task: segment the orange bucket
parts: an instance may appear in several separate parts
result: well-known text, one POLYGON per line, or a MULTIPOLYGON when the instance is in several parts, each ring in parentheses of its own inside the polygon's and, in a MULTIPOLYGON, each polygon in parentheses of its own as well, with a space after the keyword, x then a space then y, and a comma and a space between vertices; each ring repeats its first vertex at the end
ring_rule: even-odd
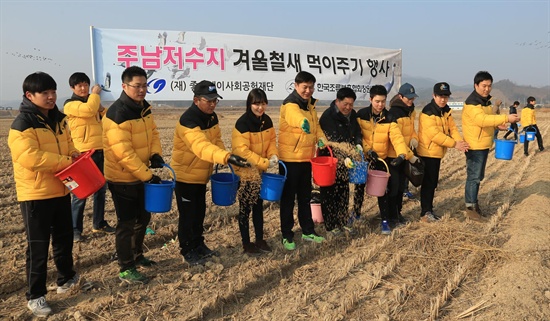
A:
POLYGON ((54 175, 79 199, 84 199, 98 191, 102 187, 105 185, 105 178, 92 159, 91 156, 96 150, 92 149, 82 154, 69 166, 54 175))
POLYGON ((328 146, 327 147, 330 153, 330 156, 318 156, 311 159, 313 179, 315 184, 323 187, 330 186, 334 184, 336 178, 337 158, 333 157, 332 149, 328 146))
POLYGON ((382 171, 378 170, 371 170, 369 169, 368 173, 368 177, 366 185, 366 192, 368 195, 380 197, 385 194, 390 175, 388 166, 385 161, 380 158, 378 160, 382 162, 385 165, 387 172, 382 171))

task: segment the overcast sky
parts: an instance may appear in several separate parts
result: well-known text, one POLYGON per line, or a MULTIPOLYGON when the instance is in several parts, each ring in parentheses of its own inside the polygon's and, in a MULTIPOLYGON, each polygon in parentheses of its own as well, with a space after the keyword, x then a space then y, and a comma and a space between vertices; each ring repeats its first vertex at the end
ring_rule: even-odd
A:
POLYGON ((410 76, 430 78, 459 85, 472 84, 474 74, 480 70, 490 70, 495 80, 508 79, 520 85, 545 86, 550 84, 550 0, 524 1, 342 1, 149 1, 136 0, 130 1, 99 0, 95 1, 12 1, 0 0, 1 63, 0 70, 0 102, 20 99, 22 81, 29 74, 39 70, 51 74, 58 82, 58 95, 62 97, 71 95, 67 80, 74 71, 83 71, 91 76, 90 26, 105 28, 195 31, 279 37, 403 50, 403 73, 410 76))

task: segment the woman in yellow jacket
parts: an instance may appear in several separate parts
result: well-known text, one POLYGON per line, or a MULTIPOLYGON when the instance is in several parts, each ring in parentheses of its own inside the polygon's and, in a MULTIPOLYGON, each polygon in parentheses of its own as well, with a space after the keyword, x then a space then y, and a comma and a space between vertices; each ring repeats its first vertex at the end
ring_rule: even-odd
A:
POLYGON ((474 78, 474 90, 465 101, 462 116, 462 131, 464 136, 464 140, 468 143, 469 148, 466 154, 467 180, 465 186, 465 194, 466 216, 474 220, 483 221, 483 215, 478 204, 478 195, 480 183, 483 179, 489 150, 493 143, 494 133, 495 128, 506 129, 505 122, 517 122, 519 118, 517 114, 503 115, 494 115, 490 95, 493 79, 490 73, 486 71, 479 71, 474 78))
POLYGON ((435 190, 438 184, 439 175, 441 160, 444 156, 448 148, 455 148, 466 153, 468 145, 462 138, 451 114, 451 110, 447 103, 451 94, 449 83, 441 82, 434 85, 433 92, 433 98, 430 103, 425 106, 422 111, 419 118, 419 141, 417 152, 423 161, 424 165, 424 173, 421 190, 421 220, 425 222, 431 222, 441 219, 433 212, 433 202, 435 190))
MULTIPOLYGON (((408 150, 403 137, 395 119, 385 108, 387 93, 386 88, 381 85, 375 85, 370 88, 370 97, 371 105, 358 111, 357 115, 357 119, 361 128, 363 140, 363 149, 365 150, 370 162, 375 162, 380 158, 390 163, 389 169, 391 174, 406 158, 410 158, 413 163, 417 161, 416 157, 408 150), (400 156, 393 158, 388 158, 388 152, 391 148, 400 156)), ((391 233, 390 222, 393 227, 399 223, 398 212, 396 197, 401 198, 401 194, 397 195, 398 191, 397 181, 392 184, 389 183, 384 196, 378 198, 378 204, 382 221, 381 224, 381 233, 387 235, 391 233)), ((386 171, 386 167, 376 162, 378 169, 386 171)))
POLYGON ((263 222, 263 202, 259 195, 260 181, 253 182, 249 179, 259 176, 255 173, 248 173, 252 171, 264 172, 269 168, 275 167, 278 163, 275 128, 271 119, 265 112, 268 102, 266 94, 262 89, 257 88, 250 91, 246 105, 246 111, 237 121, 232 133, 232 152, 246 159, 254 167, 246 168, 235 168, 236 172, 241 178, 239 201, 239 212, 238 221, 244 252, 253 255, 263 252, 270 252, 271 248, 264 239, 263 222), (250 243, 249 218, 251 210, 255 234, 255 243, 250 243))
MULTIPOLYGON (((542 137, 536 123, 536 120, 534 106, 537 100, 531 96, 527 98, 527 105, 522 109, 521 116, 522 122, 525 127, 522 129, 526 132, 528 131, 530 132, 535 131, 535 135, 537 140, 538 147, 540 152, 544 150, 542 137)), ((528 157, 529 142, 526 138, 524 144, 524 155, 528 157)))
MULTIPOLYGON (((302 231, 302 240, 318 243, 324 242, 324 238, 316 234, 312 218, 310 204, 312 187, 311 186, 312 170, 310 160, 314 156, 317 146, 324 147, 326 143, 326 138, 319 124, 317 113, 315 107, 317 100, 312 97, 316 80, 310 72, 301 71, 295 76, 294 90, 283 102, 280 110, 279 147, 279 156, 286 166, 288 171, 281 199, 280 212, 282 239, 282 244, 286 250, 294 250, 296 245, 293 239, 294 235, 292 229, 294 225, 293 211, 296 197, 298 204, 298 218, 302 231)), ((281 164, 278 171, 284 175, 284 170, 281 164)))
POLYGON ((73 241, 71 209, 69 191, 54 174, 72 165, 72 159, 79 155, 72 142, 65 115, 59 111, 55 103, 57 98, 55 81, 49 74, 37 72, 26 77, 23 83, 24 94, 19 114, 13 122, 9 131, 8 144, 11 152, 17 196, 22 214, 26 235, 27 248, 26 253, 26 297, 28 301, 27 306, 36 317, 47 317, 52 311, 45 299, 47 292, 46 283, 50 239, 53 249, 53 259, 57 268, 57 293, 65 293, 77 282, 78 278, 74 270, 72 257, 73 241))
POLYGON ((245 159, 226 151, 221 136, 221 132, 217 115, 214 111, 221 96, 217 92, 215 84, 209 81, 203 80, 194 86, 194 92, 193 103, 181 116, 175 128, 173 146, 171 166, 176 174, 176 187, 175 192, 179 215, 178 228, 178 236, 181 254, 189 265, 205 264, 207 258, 219 254, 206 246, 203 235, 206 209, 206 186, 213 171, 213 163, 225 165, 229 163, 238 166, 249 166, 245 159))

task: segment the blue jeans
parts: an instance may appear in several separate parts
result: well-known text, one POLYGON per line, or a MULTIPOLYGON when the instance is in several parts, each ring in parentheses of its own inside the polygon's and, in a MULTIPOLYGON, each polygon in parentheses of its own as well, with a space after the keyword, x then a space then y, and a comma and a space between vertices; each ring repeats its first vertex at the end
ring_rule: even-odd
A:
MULTIPOLYGON (((99 229, 108 224, 104 219, 105 207, 105 202, 106 184, 93 195, 94 202, 93 207, 93 229, 99 229)), ((71 206, 72 208, 72 213, 73 229, 82 233, 83 229, 83 221, 84 211, 86 203, 86 199, 80 199, 73 195, 72 196, 71 206)), ((91 157, 94 162, 103 174, 104 162, 104 155, 102 150, 96 150, 91 157)))
POLYGON ((485 172, 485 169, 488 157, 489 149, 483 150, 470 150, 466 152, 467 178, 465 186, 465 202, 467 207, 471 206, 475 206, 478 201, 478 194, 480 183, 483 180, 485 172))

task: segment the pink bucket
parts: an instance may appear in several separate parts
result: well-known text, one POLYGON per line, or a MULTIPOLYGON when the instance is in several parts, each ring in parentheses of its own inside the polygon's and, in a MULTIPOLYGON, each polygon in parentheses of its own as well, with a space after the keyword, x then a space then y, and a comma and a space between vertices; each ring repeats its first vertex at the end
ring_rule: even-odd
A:
POLYGON ((311 206, 312 218, 314 223, 323 223, 324 221, 322 214, 321 205, 320 203, 311 203, 310 206, 311 206))
POLYGON ((368 170, 368 177, 366 187, 366 192, 368 195, 380 197, 385 194, 390 175, 389 173, 389 169, 385 161, 379 158, 378 160, 384 163, 386 168, 387 172, 382 171, 378 170, 368 170))

